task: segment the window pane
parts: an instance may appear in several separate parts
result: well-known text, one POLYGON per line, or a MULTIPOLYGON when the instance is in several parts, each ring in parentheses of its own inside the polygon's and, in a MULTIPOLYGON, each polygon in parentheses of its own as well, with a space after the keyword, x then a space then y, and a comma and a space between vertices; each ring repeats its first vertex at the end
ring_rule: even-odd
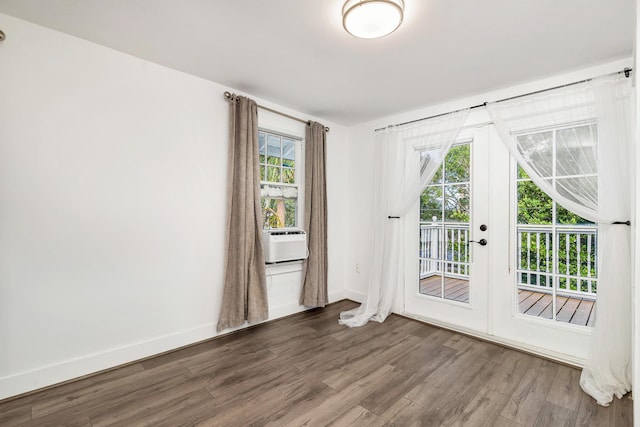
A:
POLYGON ((553 131, 548 131, 518 136, 518 150, 522 156, 530 160, 531 167, 537 171, 539 175, 546 177, 551 177, 553 172, 553 167, 551 159, 553 158, 552 152, 553 148, 553 131))
POLYGON ((295 182, 295 170, 290 168, 287 168, 283 167, 282 172, 282 182, 285 183, 294 184, 295 182))
POLYGON ((430 185, 435 184, 442 183, 443 167, 445 165, 441 164, 440 166, 435 173, 435 174, 430 182, 430 185))
POLYGON ((287 139, 283 139, 283 146, 282 157, 283 165, 290 167, 295 167, 295 141, 287 139))
POLYGON ((295 227, 296 223, 297 199, 287 199, 284 201, 285 207, 285 227, 295 227))
POLYGON ((518 174, 517 178, 520 179, 529 179, 529 177, 528 175, 520 165, 518 163, 517 170, 517 174, 518 174))
MULTIPOLYGON (((263 155, 265 154, 266 145, 265 142, 265 136, 264 132, 260 132, 258 133, 259 145, 259 153, 263 155)), ((261 156, 261 158, 263 157, 265 156, 261 156)), ((260 161, 263 162, 263 160, 260 161)))
POLYGON ((590 174, 597 172, 596 157, 596 151, 595 128, 592 126, 582 126, 578 127, 558 130, 556 135, 557 147, 557 175, 560 176, 590 174))
POLYGON ((456 183, 469 182, 470 162, 470 144, 460 145, 451 147, 446 156, 445 161, 445 183, 456 183))
POLYGON ((469 184, 463 184, 459 185, 448 185, 444 186, 445 214, 445 221, 450 222, 469 222, 470 218, 470 199, 469 184))
POLYGON ((420 221, 441 221, 442 217, 442 190, 440 186, 430 186, 425 189, 421 195, 420 216, 420 221))
POLYGON ((594 223, 583 218, 573 213, 558 204, 556 206, 556 214, 557 224, 568 225, 576 224, 577 225, 593 225, 594 223))
POLYGON ((297 199, 272 198, 268 197, 264 197, 261 199, 262 205, 262 211, 264 227, 271 228, 296 227, 297 199))
MULTIPOLYGON (((519 246, 518 263, 520 269, 542 273, 548 273, 552 272, 553 256, 553 234, 550 228, 548 230, 540 229, 527 230, 525 227, 518 231, 519 246)), ((521 283, 532 285, 547 286, 549 282, 545 274, 537 274, 535 275, 526 273, 526 277, 521 278, 521 283)))
POLYGON ((281 182, 281 180, 280 167, 274 166, 268 166, 267 169, 267 175, 265 180, 271 182, 281 182))
POLYGON ((597 178, 596 176, 581 176, 583 177, 569 178, 558 178, 556 181, 556 189, 560 194, 570 200, 582 205, 595 208, 598 203, 597 199, 598 195, 597 191, 598 187, 597 178))
POLYGON ((273 135, 268 135, 267 140, 268 138, 268 157, 267 162, 271 165, 281 165, 281 138, 277 136, 273 135))
POLYGON ((265 180, 265 166, 260 165, 260 180, 263 181, 265 180))
MULTIPOLYGON (((584 234, 571 231, 563 232, 558 232, 558 258, 557 273, 576 277, 595 278, 597 275, 597 260, 596 256, 597 246, 597 233, 592 230, 585 230, 584 234)), ((569 283, 572 287, 571 290, 577 290, 578 283, 576 279, 569 283)))
POLYGON ((552 224, 552 212, 553 203, 551 199, 544 193, 531 181, 519 181, 517 184, 518 200, 518 213, 517 218, 518 224, 552 224))
POLYGON ((278 199, 268 198, 262 197, 262 205, 263 223, 264 227, 269 228, 280 228, 284 226, 284 222, 282 220, 278 215, 278 199))

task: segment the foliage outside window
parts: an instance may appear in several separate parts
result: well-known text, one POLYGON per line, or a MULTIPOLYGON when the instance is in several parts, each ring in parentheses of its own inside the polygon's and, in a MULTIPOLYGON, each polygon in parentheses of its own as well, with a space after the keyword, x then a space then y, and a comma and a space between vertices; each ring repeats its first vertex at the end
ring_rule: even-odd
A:
POLYGON ((298 222, 298 210, 299 176, 296 155, 300 140, 267 131, 262 130, 258 131, 261 192, 261 201, 263 220, 263 228, 297 227, 298 222))

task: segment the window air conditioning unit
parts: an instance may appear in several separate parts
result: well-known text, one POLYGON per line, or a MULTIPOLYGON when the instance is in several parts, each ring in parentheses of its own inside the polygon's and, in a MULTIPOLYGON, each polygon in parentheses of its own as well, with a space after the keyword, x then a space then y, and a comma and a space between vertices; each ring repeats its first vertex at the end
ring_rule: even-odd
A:
POLYGON ((280 262, 306 259, 308 255, 306 239, 306 234, 304 230, 292 228, 279 228, 263 230, 263 240, 265 260, 266 263, 275 263, 280 262))

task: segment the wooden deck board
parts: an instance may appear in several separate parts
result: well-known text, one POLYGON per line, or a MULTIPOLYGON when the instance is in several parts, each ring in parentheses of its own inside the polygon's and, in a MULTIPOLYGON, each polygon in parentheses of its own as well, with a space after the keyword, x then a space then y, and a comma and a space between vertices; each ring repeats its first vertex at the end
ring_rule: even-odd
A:
MULTIPOLYGON (((469 297, 468 280, 446 277, 444 281, 444 289, 445 293, 444 298, 449 300, 453 300, 461 302, 468 302, 469 297)), ((427 279, 423 279, 420 283, 420 294, 438 297, 442 297, 442 276, 433 276, 427 279)))
POLYGON ((580 302, 580 300, 572 298, 568 298, 567 302, 564 305, 558 312, 556 317, 560 321, 569 323, 578 307, 580 302))
POLYGON ((592 309, 594 304, 593 301, 581 300, 570 322, 571 324, 587 325, 592 309))
POLYGON ((526 313, 537 317, 541 317, 541 315, 545 310, 548 306, 552 305, 553 296, 549 294, 541 294, 540 298, 536 302, 536 303, 527 310, 526 313))
MULTIPOLYGON (((593 326, 595 319, 595 302, 585 299, 557 295, 556 300, 556 319, 562 322, 580 325, 593 326)), ((521 289, 518 293, 519 313, 552 320, 553 303, 551 294, 521 289)), ((450 277, 446 277, 444 287, 445 294, 444 299, 453 300, 461 302, 469 302, 469 287, 468 280, 450 277)), ((420 294, 442 298, 442 276, 435 275, 420 280, 420 294)))

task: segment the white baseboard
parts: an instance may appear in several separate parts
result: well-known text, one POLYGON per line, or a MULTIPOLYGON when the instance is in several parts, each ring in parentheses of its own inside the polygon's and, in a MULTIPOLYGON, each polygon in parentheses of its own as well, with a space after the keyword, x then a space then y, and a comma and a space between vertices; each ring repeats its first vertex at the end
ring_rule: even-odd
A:
MULTIPOLYGON (((171 334, 144 341, 83 356, 31 370, 14 374, 0 378, 0 400, 15 396, 63 382, 78 378, 156 355, 218 336, 215 324, 208 324, 184 331, 171 334)), ((269 321, 304 311, 308 308, 295 303, 270 308, 269 321)), ((346 298, 344 291, 340 290, 329 294, 328 298, 330 303, 342 300, 346 298)), ((251 325, 247 324, 242 326, 224 331, 224 334, 249 327, 251 325)))
POLYGON ((174 349, 205 340, 217 335, 215 324, 210 324, 144 341, 83 356, 3 377, 0 377, 0 399, 11 397, 62 382, 88 375, 174 349))
POLYGON ((366 297, 366 293, 363 292, 346 289, 344 292, 345 298, 349 299, 356 302, 362 303, 364 302, 366 297))

